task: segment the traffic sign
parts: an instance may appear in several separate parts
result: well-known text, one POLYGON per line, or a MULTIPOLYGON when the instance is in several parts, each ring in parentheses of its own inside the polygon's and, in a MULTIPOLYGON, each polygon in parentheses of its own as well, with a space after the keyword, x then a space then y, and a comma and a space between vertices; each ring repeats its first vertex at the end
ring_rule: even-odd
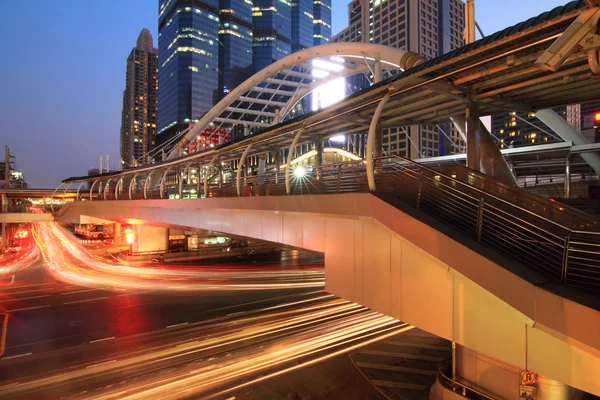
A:
POLYGON ((536 376, 535 372, 527 371, 526 370, 521 372, 521 384, 524 385, 530 385, 535 384, 536 380, 536 376))

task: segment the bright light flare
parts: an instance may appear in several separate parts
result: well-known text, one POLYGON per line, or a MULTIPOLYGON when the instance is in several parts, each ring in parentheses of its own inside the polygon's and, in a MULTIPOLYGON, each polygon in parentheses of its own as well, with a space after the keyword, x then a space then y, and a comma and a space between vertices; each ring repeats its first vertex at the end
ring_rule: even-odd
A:
POLYGON ((294 168, 293 174, 295 178, 300 179, 301 179, 306 176, 306 170, 304 167, 300 166, 294 168))

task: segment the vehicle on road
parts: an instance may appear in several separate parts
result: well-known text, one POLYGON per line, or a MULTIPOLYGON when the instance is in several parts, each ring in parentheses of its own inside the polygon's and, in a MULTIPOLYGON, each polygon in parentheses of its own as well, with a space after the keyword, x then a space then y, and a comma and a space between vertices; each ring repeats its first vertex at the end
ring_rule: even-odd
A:
POLYGON ((21 251, 22 247, 20 243, 13 243, 7 247, 7 252, 10 252, 15 253, 21 251))

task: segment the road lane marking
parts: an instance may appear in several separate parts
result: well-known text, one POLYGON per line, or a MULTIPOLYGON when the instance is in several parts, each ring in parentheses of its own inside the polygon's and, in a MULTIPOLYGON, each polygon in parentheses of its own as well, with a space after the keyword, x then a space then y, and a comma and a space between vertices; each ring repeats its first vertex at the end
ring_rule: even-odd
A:
POLYGON ((156 292, 156 290, 148 290, 146 291, 138 292, 124 293, 117 295, 117 297, 133 295, 145 294, 147 293, 156 292))
POLYGON ((100 363, 87 366, 86 365, 86 369, 93 368, 107 364, 113 363, 117 361, 117 359, 109 361, 100 363))
POLYGON ((40 298, 50 297, 51 295, 49 294, 47 295, 35 296, 23 298, 12 299, 8 300, 4 300, 0 301, 0 303, 10 302, 15 301, 26 300, 40 298))
POLYGON ((89 341, 89 344, 92 344, 93 343, 105 341, 115 339, 114 335, 113 337, 109 337, 100 339, 96 339, 96 340, 89 341))
POLYGON ((71 294, 82 293, 86 292, 102 290, 103 289, 86 289, 84 290, 80 290, 68 292, 66 292, 60 293, 63 295, 67 295, 71 294))
POLYGON ((64 305, 69 304, 75 304, 79 303, 88 302, 99 300, 107 299, 110 297, 102 297, 98 298, 89 299, 74 301, 61 303, 64 305))
POLYGON ((16 358, 27 356, 32 354, 31 351, 30 353, 26 353, 12 356, 7 357, 3 357, 2 360, 4 360, 16 358))
POLYGON ((44 306, 40 306, 25 308, 11 310, 7 310, 7 312, 12 313, 22 311, 37 309, 48 307, 50 307, 50 305, 42 305, 44 306))
POLYGON ((189 324, 189 322, 186 322, 182 323, 166 326, 166 329, 172 328, 185 325, 189 324))

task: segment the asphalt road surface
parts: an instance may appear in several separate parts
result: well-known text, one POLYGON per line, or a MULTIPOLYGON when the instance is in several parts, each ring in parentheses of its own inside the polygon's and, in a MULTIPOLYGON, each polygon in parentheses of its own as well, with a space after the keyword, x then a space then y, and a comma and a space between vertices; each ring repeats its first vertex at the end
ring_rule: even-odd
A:
MULTIPOLYGON (((322 286, 322 256, 291 250, 253 257, 218 260, 218 264, 203 262, 199 265, 161 266, 161 272, 150 271, 150 281, 190 278, 186 268, 202 275, 211 274, 217 280, 199 290, 139 288, 128 289, 120 285, 81 285, 72 283, 72 279, 58 280, 57 270, 66 268, 69 273, 102 276, 110 264, 95 268, 85 265, 82 258, 69 253, 69 246, 77 244, 59 233, 53 238, 47 237, 40 247, 25 246, 22 254, 9 259, 10 273, 0 276, 0 326, 3 330, 0 360, 0 398, 44 399, 71 398, 133 399, 170 398, 231 398, 234 393, 272 391, 272 382, 282 379, 296 384, 282 383, 277 393, 282 398, 382 398, 352 364, 349 353, 408 329, 407 325, 326 293, 322 286), (280 271, 306 270, 310 285, 303 286, 298 276, 293 278, 294 286, 278 285, 277 281, 290 282, 288 272, 280 275, 280 271), (210 290, 212 286, 230 282, 232 275, 238 282, 251 281, 252 285, 238 287, 234 290, 210 290), (46 249, 54 239, 62 243, 51 252, 46 249), (257 289, 252 286, 266 281, 269 286, 257 289), (319 379, 315 378, 313 371, 320 371, 319 379), (16 269, 14 260, 21 258, 16 269), (249 280, 244 277, 246 273, 253 277, 249 280)), ((277 398, 275 391, 266 397, 277 398)))

